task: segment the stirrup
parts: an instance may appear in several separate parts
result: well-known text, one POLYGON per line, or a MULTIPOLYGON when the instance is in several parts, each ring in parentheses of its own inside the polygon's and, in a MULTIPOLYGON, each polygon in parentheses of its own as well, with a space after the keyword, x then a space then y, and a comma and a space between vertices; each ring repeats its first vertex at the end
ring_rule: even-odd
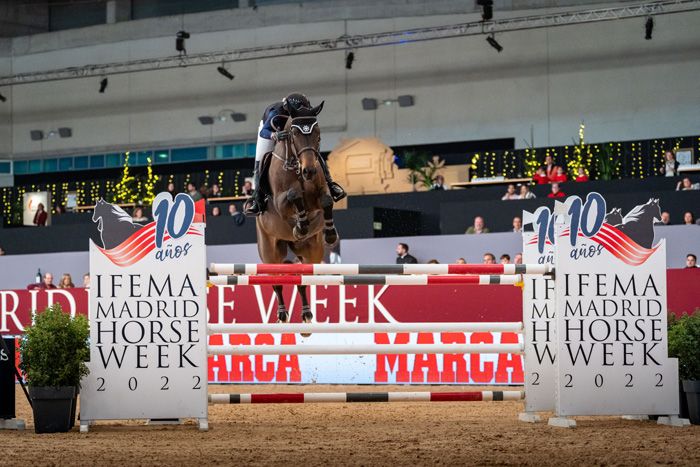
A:
POLYGON ((343 188, 338 184, 336 182, 332 182, 330 183, 329 184, 329 189, 332 199, 333 197, 334 202, 337 202, 343 199, 347 196, 347 194, 343 188))
POLYGON ((245 202, 243 207, 245 215, 255 217, 261 215, 264 211, 263 206, 254 199, 256 198, 251 197, 245 202))

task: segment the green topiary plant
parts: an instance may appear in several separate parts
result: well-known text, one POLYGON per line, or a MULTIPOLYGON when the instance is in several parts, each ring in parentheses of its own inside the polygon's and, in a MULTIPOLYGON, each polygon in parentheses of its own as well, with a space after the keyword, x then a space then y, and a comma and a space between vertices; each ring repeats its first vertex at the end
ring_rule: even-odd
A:
POLYGON ((89 331, 88 320, 83 316, 77 316, 73 318, 68 314, 63 312, 60 304, 54 304, 42 312, 36 314, 33 324, 26 328, 25 333, 20 342, 21 361, 19 365, 29 386, 34 387, 61 387, 70 386, 79 387, 81 378, 87 375, 89 371, 85 363, 89 358, 89 331))
POLYGON ((681 380, 700 380, 700 308, 691 315, 684 313, 681 318, 669 316, 668 344, 670 357, 678 358, 679 362, 679 376, 681 380))

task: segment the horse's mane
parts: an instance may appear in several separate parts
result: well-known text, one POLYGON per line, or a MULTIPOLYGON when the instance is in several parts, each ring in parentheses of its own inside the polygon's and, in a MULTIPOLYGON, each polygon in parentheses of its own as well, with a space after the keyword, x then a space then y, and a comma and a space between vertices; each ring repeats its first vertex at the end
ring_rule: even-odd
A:
POLYGON ((623 219, 623 223, 627 223, 633 221, 638 221, 643 218, 650 205, 648 204, 643 204, 635 206, 632 210, 625 215, 623 219))

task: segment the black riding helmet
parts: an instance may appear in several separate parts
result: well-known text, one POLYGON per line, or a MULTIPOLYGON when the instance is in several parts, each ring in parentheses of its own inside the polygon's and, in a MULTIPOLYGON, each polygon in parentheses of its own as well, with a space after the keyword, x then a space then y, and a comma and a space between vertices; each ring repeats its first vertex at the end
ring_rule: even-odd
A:
POLYGON ((293 93, 284 98, 282 102, 284 108, 287 112, 291 112, 293 110, 298 111, 303 108, 310 109, 311 105, 308 99, 304 94, 298 93, 293 93))

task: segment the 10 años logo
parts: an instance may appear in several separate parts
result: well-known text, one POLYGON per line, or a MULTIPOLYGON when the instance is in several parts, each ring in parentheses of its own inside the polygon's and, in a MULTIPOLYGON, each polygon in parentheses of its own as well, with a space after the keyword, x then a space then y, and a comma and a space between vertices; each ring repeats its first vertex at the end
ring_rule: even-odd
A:
POLYGON ((534 229, 538 236, 538 250, 541 255, 544 251, 547 240, 554 246, 555 240, 554 226, 558 219, 563 218, 569 229, 568 235, 571 246, 576 247, 580 232, 586 239, 595 236, 601 229, 605 220, 606 208, 605 199, 598 193, 593 192, 587 195, 585 203, 577 196, 571 196, 563 203, 555 202, 554 216, 548 207, 539 207, 534 214, 534 229))
POLYGON ((182 193, 176 194, 174 201, 169 193, 164 192, 157 195, 153 202, 153 213, 155 224, 155 243, 157 250, 156 259, 163 261, 169 258, 176 259, 182 256, 186 256, 191 246, 190 243, 174 246, 166 244, 164 247, 164 242, 170 239, 178 239, 186 235, 194 219, 195 211, 195 207, 194 202, 189 195, 182 193))

